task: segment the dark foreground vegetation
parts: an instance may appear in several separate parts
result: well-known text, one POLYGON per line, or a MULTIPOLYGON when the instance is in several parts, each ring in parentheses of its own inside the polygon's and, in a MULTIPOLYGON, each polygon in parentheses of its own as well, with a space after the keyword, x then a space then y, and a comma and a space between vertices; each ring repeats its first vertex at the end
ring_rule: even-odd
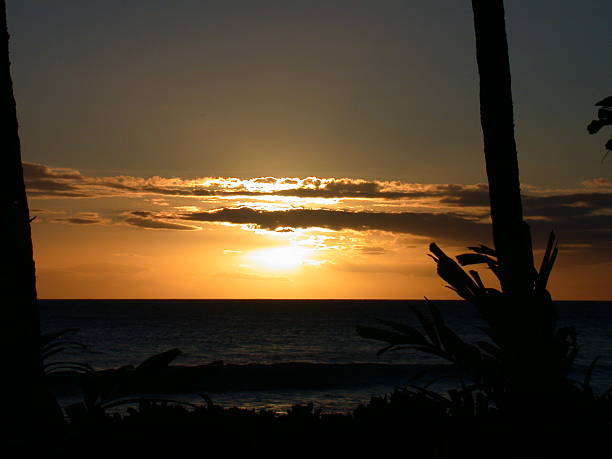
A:
MULTIPOLYGON (((504 360, 494 361, 475 352, 446 326, 433 303, 428 313, 416 310, 424 332, 387 321, 382 322, 402 329, 395 334, 362 326, 359 332, 397 340, 424 342, 430 339, 429 350, 424 343, 422 349, 455 359, 457 387, 444 394, 429 390, 424 386, 406 385, 345 413, 326 413, 312 405, 294 405, 286 412, 222 407, 203 394, 201 403, 189 403, 172 399, 172 394, 199 388, 212 392, 232 389, 232 384, 242 387, 234 367, 219 362, 193 367, 176 367, 170 365, 180 353, 176 348, 150 357, 137 366, 126 366, 115 370, 95 371, 85 364, 58 360, 63 351, 82 345, 66 339, 68 332, 43 335, 42 355, 55 359, 44 364, 49 392, 68 383, 81 390, 82 400, 51 413, 30 431, 31 442, 4 442, 5 457, 76 458, 159 457, 170 458, 239 456, 252 457, 310 456, 315 455, 345 457, 400 452, 402 456, 420 458, 571 458, 592 457, 607 449, 612 429, 612 390, 599 394, 594 393, 590 383, 594 362, 580 382, 565 378, 557 388, 542 392, 513 389, 500 367, 504 360), (471 353, 471 359, 461 355, 471 353), (144 393, 167 394, 153 396, 144 393)), ((259 379, 261 384, 287 384, 287 372, 295 372, 303 378, 308 369, 289 366, 281 373, 275 372, 259 379)), ((306 387, 316 382, 305 380, 306 387)), ((531 388, 539 387, 534 380, 531 388)))
POLYGON ((278 457, 314 455, 348 457, 359 454, 398 454, 404 457, 427 458, 493 458, 566 457, 579 458, 594 457, 607 449, 612 425, 612 400, 609 396, 595 397, 590 391, 576 390, 554 404, 534 402, 529 411, 505 412, 488 405, 482 395, 466 389, 451 392, 445 397, 425 390, 401 389, 383 397, 378 397, 346 414, 326 414, 309 406, 294 405, 286 414, 277 414, 271 411, 220 407, 209 401, 201 406, 189 406, 167 401, 142 400, 120 414, 102 410, 74 412, 68 421, 47 428, 33 436, 36 441, 11 452, 16 457, 98 458, 131 457, 219 457, 239 455, 249 457, 278 457))

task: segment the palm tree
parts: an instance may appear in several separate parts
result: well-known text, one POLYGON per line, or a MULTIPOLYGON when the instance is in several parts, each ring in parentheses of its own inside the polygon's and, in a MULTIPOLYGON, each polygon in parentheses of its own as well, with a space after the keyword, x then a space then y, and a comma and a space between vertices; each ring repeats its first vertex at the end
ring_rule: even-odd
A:
POLYGON ((15 101, 10 72, 9 49, 9 37, 6 19, 6 6, 4 0, 0 4, 0 20, 3 25, 4 46, 0 85, 1 108, 3 112, 2 146, 4 166, 0 168, 1 174, 3 209, 2 213, 5 248, 2 293, 3 299, 2 336, 5 341, 3 348, 4 361, 2 366, 6 383, 3 410, 5 426, 4 431, 9 433, 8 438, 15 440, 28 433, 41 414, 43 387, 43 374, 40 350, 40 329, 29 212, 23 176, 15 101))
POLYGON ((485 246, 471 247, 473 253, 459 255, 456 262, 445 254, 436 244, 430 244, 431 256, 436 261, 438 274, 463 298, 473 304, 486 324, 484 330, 492 342, 479 342, 477 347, 463 342, 447 327, 437 309, 431 304, 431 319, 416 311, 425 334, 411 327, 387 321, 382 323, 392 328, 392 332, 370 327, 359 327, 358 331, 363 337, 381 340, 391 344, 387 348, 406 346, 433 354, 451 361, 475 380, 482 390, 488 391, 496 404, 513 406, 517 400, 543 399, 554 393, 563 393, 567 387, 567 375, 576 353, 575 331, 570 328, 556 329, 556 310, 546 286, 557 252, 552 232, 538 273, 534 266, 530 230, 523 218, 517 154, 515 138, 508 47, 506 35, 503 0, 472 0, 476 41, 476 54, 480 80, 480 108, 489 191, 494 249, 485 246), (485 287, 476 271, 465 272, 462 266, 485 263, 499 279, 501 290, 485 287))
MULTIPOLYGON (((489 323, 496 340, 508 358, 515 385, 523 386, 519 392, 540 392, 550 390, 551 385, 562 384, 575 354, 575 340, 572 329, 556 330, 556 310, 546 286, 557 252, 552 232, 539 273, 535 270, 529 226, 523 219, 517 152, 515 138, 509 57, 505 26, 504 0, 472 0, 476 43, 476 55, 480 79, 480 109, 486 167, 489 186, 490 206, 496 260, 495 271, 500 281, 502 294, 488 300, 486 294, 476 305, 494 324, 489 323)), ((461 265, 471 264, 471 260, 458 258, 461 265)), ((487 259, 488 266, 493 267, 487 259)))
POLYGON ((533 261, 529 230, 523 219, 517 151, 514 135, 514 120, 508 47, 506 35, 503 0, 472 0, 476 42, 476 55, 480 79, 480 110, 484 144, 484 150, 489 189, 493 236, 493 240, 502 272, 502 291, 512 296, 523 297, 532 287, 533 261))

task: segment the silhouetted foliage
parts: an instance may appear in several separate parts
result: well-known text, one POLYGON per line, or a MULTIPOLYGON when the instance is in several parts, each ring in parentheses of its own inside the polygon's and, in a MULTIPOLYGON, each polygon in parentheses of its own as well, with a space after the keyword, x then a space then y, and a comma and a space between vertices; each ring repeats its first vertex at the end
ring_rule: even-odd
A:
MULTIPOLYGON (((612 96, 608 96, 595 104, 596 107, 600 107, 597 114, 598 118, 591 121, 587 127, 588 133, 592 135, 597 133, 604 127, 612 125, 612 96)), ((605 143, 606 153, 602 159, 602 162, 612 148, 612 139, 610 139, 605 143)))
MULTIPOLYGON (((67 414, 72 418, 81 416, 99 416, 104 414, 105 410, 119 406, 139 402, 149 398, 145 397, 134 397, 134 395, 157 393, 162 375, 162 371, 182 353, 177 349, 172 349, 148 358, 135 368, 131 366, 124 366, 116 370, 101 372, 87 371, 82 383, 83 395, 83 401, 66 407, 67 414)), ((76 370, 92 368, 87 365, 81 366, 77 365, 76 370)), ((72 366, 68 366, 68 370, 72 370, 72 366)))
POLYGON ((575 331, 572 327, 556 328, 556 312, 546 285, 557 253, 552 233, 539 271, 532 274, 532 301, 526 305, 517 305, 499 290, 484 285, 477 271, 465 272, 462 266, 485 263, 498 277, 503 275, 494 250, 485 246, 471 247, 472 253, 458 255, 456 261, 447 256, 436 244, 431 244, 432 258, 436 261, 438 274, 464 299, 474 305, 485 325, 482 330, 490 340, 472 344, 464 342, 455 332, 448 327, 436 306, 429 301, 429 316, 415 308, 413 310, 419 321, 422 331, 410 326, 386 320, 379 321, 392 330, 361 326, 356 329, 360 336, 389 343, 379 353, 395 348, 415 349, 445 359, 454 365, 474 384, 473 388, 484 393, 488 401, 501 408, 517 392, 522 396, 528 393, 543 394, 566 389, 569 384, 567 377, 578 350, 575 331))
POLYGON ((85 363, 73 361, 60 361, 51 359, 59 354, 67 351, 76 349, 81 350, 87 350, 87 347, 81 343, 76 341, 68 341, 64 339, 65 334, 78 331, 75 329, 65 329, 57 332, 51 332, 42 334, 40 339, 41 343, 41 353, 43 361, 43 369, 46 376, 56 373, 63 372, 70 372, 88 374, 93 374, 94 370, 91 366, 85 363))
POLYGON ((565 384, 567 373, 576 355, 576 332, 570 328, 557 329, 556 309, 546 287, 557 253, 554 234, 551 233, 539 272, 534 266, 529 226, 523 221, 514 130, 510 76, 503 4, 501 0, 472 0, 476 35, 477 59, 480 77, 481 118, 489 186, 494 249, 484 246, 470 247, 471 252, 457 256, 457 262, 448 256, 433 242, 430 246, 431 256, 437 264, 437 272, 460 297, 473 304, 487 326, 482 329, 491 340, 473 345, 465 343, 447 327, 436 308, 430 305, 431 320, 417 313, 428 338, 414 330, 388 323, 400 336, 390 336, 362 328, 358 330, 362 335, 385 341, 392 347, 398 344, 408 344, 451 361, 474 380, 497 405, 503 403, 510 393, 542 395, 565 384), (499 280, 500 290, 485 286, 476 270, 465 272, 462 266, 485 264, 499 280))
MULTIPOLYGON (((468 426, 466 434, 480 432, 479 438, 497 445, 488 457, 537 457, 545 453, 547 457, 585 454, 595 438, 602 444, 606 435, 612 431, 609 391, 599 396, 593 393, 590 382, 595 360, 580 383, 567 378, 578 350, 575 330, 571 327, 558 328, 556 309, 546 285, 558 254, 554 233, 550 235, 539 271, 535 269, 529 226, 523 220, 515 140, 509 64, 502 0, 472 0, 476 36, 477 58, 480 80, 481 121, 489 186, 494 249, 483 245, 470 247, 471 252, 459 255, 453 260, 433 242, 430 246, 431 256, 437 264, 437 274, 463 299, 474 305, 485 325, 482 330, 489 339, 472 344, 464 341, 449 328, 433 303, 429 302, 429 316, 415 309, 422 330, 395 322, 380 320, 388 329, 361 326, 356 329, 362 337, 382 341, 388 344, 379 353, 395 348, 415 349, 447 360, 460 370, 461 384, 444 397, 425 388, 414 387, 410 390, 442 405, 449 423, 460 420, 468 426), (500 289, 485 286, 477 270, 466 272, 462 266, 485 264, 499 280, 500 289), (482 424, 469 422, 470 415, 487 425, 482 432, 478 430, 482 424)), ((599 123, 590 125, 589 132, 598 130, 609 122, 609 99, 604 99, 599 123)), ((477 440, 469 456, 482 454, 477 440)))
POLYGON ((612 415, 612 404, 609 397, 581 401, 562 410, 546 410, 547 424, 537 424, 527 416, 520 423, 510 424, 504 413, 488 404, 484 396, 466 387, 462 390, 451 391, 447 398, 426 389, 398 389, 387 395, 374 398, 349 413, 325 413, 312 404, 292 406, 284 413, 262 410, 225 408, 210 401, 200 405, 142 398, 122 412, 102 412, 95 416, 74 417, 58 435, 48 439, 46 445, 32 445, 31 449, 39 448, 44 453, 36 456, 69 458, 84 457, 231 457, 235 456, 260 457, 277 457, 318 455, 343 457, 377 455, 398 451, 410 457, 441 459, 445 458, 592 457, 606 442, 612 415), (533 438, 543 440, 536 443, 526 443, 533 438))

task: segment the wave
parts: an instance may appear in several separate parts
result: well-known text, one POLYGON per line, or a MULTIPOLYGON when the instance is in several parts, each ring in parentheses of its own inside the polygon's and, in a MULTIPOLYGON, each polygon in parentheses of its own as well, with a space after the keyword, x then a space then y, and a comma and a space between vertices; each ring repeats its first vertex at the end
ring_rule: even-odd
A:
MULTIPOLYGON (((394 386, 437 379, 456 378, 457 373, 451 365, 405 364, 383 364, 359 363, 337 364, 293 362, 269 364, 215 364, 191 366, 174 365, 151 372, 140 372, 130 367, 100 371, 96 373, 100 380, 114 378, 127 386, 138 388, 138 392, 157 393, 191 393, 204 392, 215 393, 275 390, 345 389, 385 385, 394 386)), ((65 394, 78 393, 87 376, 65 373, 53 374, 50 381, 53 392, 65 394)))

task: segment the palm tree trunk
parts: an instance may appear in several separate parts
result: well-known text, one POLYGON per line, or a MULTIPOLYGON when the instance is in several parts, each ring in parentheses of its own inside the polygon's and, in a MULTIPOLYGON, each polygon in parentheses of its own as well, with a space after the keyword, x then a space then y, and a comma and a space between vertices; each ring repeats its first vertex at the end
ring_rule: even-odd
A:
POLYGON ((514 134, 514 124, 510 69, 505 24, 503 0, 472 0, 476 41, 477 61, 480 79, 480 108, 486 165, 489 187, 490 203, 494 242, 503 275, 502 282, 502 291, 513 296, 522 297, 533 288, 533 263, 531 241, 528 227, 523 219, 517 152, 514 134))
POLYGON ((4 45, 2 68, 0 72, 0 93, 3 124, 2 135, 3 166, 0 170, 2 187, 4 262, 2 293, 3 299, 2 336, 4 340, 2 368, 5 372, 5 401, 3 405, 5 430, 10 440, 16 440, 30 429, 39 418, 43 383, 43 374, 39 343, 40 339, 39 317, 28 205, 23 177, 15 100, 13 94, 9 56, 9 37, 6 19, 6 4, 2 0, 0 6, 4 45))

